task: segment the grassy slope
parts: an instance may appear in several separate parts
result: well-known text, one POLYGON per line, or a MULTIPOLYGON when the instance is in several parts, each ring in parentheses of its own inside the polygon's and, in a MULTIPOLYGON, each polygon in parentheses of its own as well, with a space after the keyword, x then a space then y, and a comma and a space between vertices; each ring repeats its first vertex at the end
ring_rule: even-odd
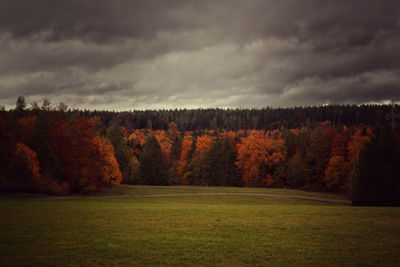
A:
MULTIPOLYGON (((181 196, 167 197, 43 199, 23 199, 9 196, 0 200, 0 265, 141 265, 145 264, 160 265, 168 264, 179 265, 295 265, 370 265, 399 266, 400 260, 400 208, 372 208, 337 205, 307 200, 258 196, 181 196)), ((127 191, 145 194, 174 189, 169 188, 123 187, 127 191)))

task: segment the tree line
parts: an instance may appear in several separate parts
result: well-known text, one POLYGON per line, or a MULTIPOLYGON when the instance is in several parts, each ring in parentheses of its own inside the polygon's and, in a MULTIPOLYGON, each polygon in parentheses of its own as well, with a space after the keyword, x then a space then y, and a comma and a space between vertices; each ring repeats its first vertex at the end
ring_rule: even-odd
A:
POLYGON ((37 104, 27 110, 24 98, 19 96, 15 110, 0 111, 0 143, 1 149, 0 184, 2 191, 22 191, 52 193, 73 193, 98 190, 107 185, 123 183, 132 184, 165 185, 252 186, 297 188, 307 190, 345 193, 352 196, 353 205, 400 205, 400 127, 398 123, 388 124, 384 114, 390 111, 389 106, 332 106, 285 109, 239 110, 212 109, 129 112, 105 112, 68 110, 65 104, 53 108, 47 100, 40 108, 37 104), (365 111, 371 117, 378 120, 367 123, 360 123, 365 111), (333 120, 322 120, 336 114, 333 120), (351 117, 349 110, 355 111, 351 117))
MULTIPOLYGON (((282 128, 291 129, 304 127, 311 128, 316 128, 321 122, 329 121, 332 126, 339 127, 344 125, 348 126, 387 124, 390 120, 390 115, 392 111, 392 105, 334 105, 279 108, 247 109, 222 109, 218 108, 206 109, 184 109, 162 110, 139 110, 118 112, 112 111, 87 110, 69 109, 65 103, 60 103, 57 107, 53 107, 54 110, 68 113, 79 114, 80 117, 89 118, 95 116, 99 117, 103 124, 109 126, 118 117, 119 123, 129 131, 133 129, 142 129, 150 127, 155 130, 168 130, 169 123, 174 122, 178 125, 180 131, 193 131, 205 129, 222 129, 235 131, 245 129, 261 129, 272 130, 282 128)), ((30 110, 37 110, 41 108, 36 102, 32 102, 30 110)), ((43 105, 49 107, 51 102, 44 100, 43 105)), ((400 108, 397 104, 394 111, 400 112, 400 108)))

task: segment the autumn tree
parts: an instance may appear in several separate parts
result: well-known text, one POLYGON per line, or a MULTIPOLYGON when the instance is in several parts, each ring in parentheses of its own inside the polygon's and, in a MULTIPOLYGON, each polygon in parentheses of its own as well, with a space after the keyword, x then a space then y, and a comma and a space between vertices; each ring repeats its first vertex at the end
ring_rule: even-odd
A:
POLYGON ((36 119, 37 121, 37 116, 35 115, 31 116, 26 116, 22 117, 18 120, 19 130, 19 135, 20 140, 27 144, 31 143, 31 141, 32 135, 35 129, 36 119))
POLYGON ((159 144, 161 148, 164 158, 164 162, 167 168, 171 167, 170 166, 171 160, 170 156, 171 152, 172 140, 170 139, 168 134, 163 130, 158 130, 160 131, 154 131, 153 134, 156 137, 159 144))
POLYGON ((52 122, 53 127, 51 127, 50 136, 51 145, 57 157, 60 161, 61 174, 57 177, 50 177, 61 182, 68 183, 71 192, 80 192, 84 190, 98 190, 101 185, 110 182, 113 177, 118 183, 120 180, 116 163, 110 154, 113 150, 111 144, 102 139, 97 139, 94 133, 94 121, 79 117, 76 117, 68 122, 62 119, 54 118, 52 122))
POLYGON ((176 137, 180 135, 180 132, 179 132, 177 124, 175 122, 171 122, 170 124, 169 122, 168 129, 168 135, 170 139, 170 140, 174 140, 176 137))
POLYGON ((367 133, 367 129, 363 128, 358 128, 355 132, 350 138, 350 140, 347 145, 347 152, 348 156, 347 159, 347 163, 349 167, 349 180, 347 184, 348 191, 350 192, 352 191, 352 187, 358 173, 359 167, 359 163, 360 153, 364 146, 370 139, 370 135, 372 135, 372 131, 368 130, 369 134, 367 133))
POLYGON ((347 154, 346 152, 347 142, 346 138, 345 137, 342 133, 337 133, 334 138, 331 147, 331 155, 334 156, 341 156, 345 158, 347 154))
POLYGON ((79 192, 83 190, 94 190, 98 188, 102 181, 104 174, 103 161, 101 155, 101 151, 94 141, 94 126, 92 121, 84 118, 76 117, 70 125, 71 128, 70 133, 72 158, 75 159, 71 167, 75 168, 74 175, 73 176, 69 175, 71 189, 75 192, 79 192))
POLYGON ((267 186, 272 186, 279 187, 283 186, 286 182, 286 168, 285 164, 286 156, 286 148, 284 142, 281 135, 277 132, 277 136, 272 136, 266 137, 266 145, 267 155, 265 165, 266 163, 267 180, 271 179, 272 181, 268 182, 267 186))
POLYGON ((12 157, 10 161, 10 170, 11 180, 9 185, 11 190, 32 191, 33 189, 33 183, 40 178, 40 168, 38 159, 35 152, 23 143, 17 143, 13 152, 12 157))
POLYGON ((347 182, 349 174, 349 170, 347 162, 345 160, 344 156, 338 155, 330 158, 325 172, 324 182, 328 191, 341 192, 346 191, 347 187, 347 182))
POLYGON ((177 181, 178 184, 187 184, 187 177, 191 176, 190 167, 190 163, 192 159, 196 149, 196 143, 194 138, 192 135, 192 133, 186 132, 182 141, 182 146, 181 153, 178 164, 177 169, 177 173, 179 177, 177 181))
POLYGON ((346 151, 347 141, 343 133, 337 133, 333 140, 331 147, 331 153, 332 157, 330 158, 325 171, 325 175, 324 182, 328 191, 339 192, 345 192, 349 190, 350 169, 350 165, 346 159, 347 155, 346 151))
POLYGON ((248 137, 242 138, 241 144, 239 144, 238 153, 238 160, 236 163, 239 169, 242 171, 243 181, 246 186, 266 186, 266 177, 261 177, 261 168, 263 167, 265 159, 265 139, 258 137, 254 134, 250 134, 248 137))
POLYGON ((119 169, 119 166, 114 153, 114 148, 108 139, 103 137, 97 136, 93 138, 93 142, 97 145, 100 152, 100 157, 103 169, 103 176, 104 177, 100 178, 102 183, 107 184, 120 184, 122 180, 122 175, 119 169))
MULTIPOLYGON (((278 166, 285 160, 285 149, 283 140, 278 140, 269 137, 265 137, 261 131, 251 131, 247 138, 242 138, 242 142, 239 146, 238 151, 238 160, 236 164, 242 172, 244 184, 250 186, 272 186, 276 180, 274 182, 275 171, 278 170, 278 166)), ((275 176, 279 176, 277 172, 275 176)))

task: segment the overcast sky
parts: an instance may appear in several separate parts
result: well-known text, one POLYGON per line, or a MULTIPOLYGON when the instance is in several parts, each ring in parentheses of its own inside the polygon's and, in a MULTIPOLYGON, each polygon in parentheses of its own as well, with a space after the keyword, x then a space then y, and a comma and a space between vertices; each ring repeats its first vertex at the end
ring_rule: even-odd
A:
POLYGON ((14 108, 17 96, 24 95, 29 108, 31 101, 41 102, 45 97, 55 105, 65 101, 70 107, 115 110, 214 107, 250 107, 310 105, 341 103, 374 103, 400 99, 400 0, 382 0, 216 0, 137 0, 0 0, 0 104, 14 108))

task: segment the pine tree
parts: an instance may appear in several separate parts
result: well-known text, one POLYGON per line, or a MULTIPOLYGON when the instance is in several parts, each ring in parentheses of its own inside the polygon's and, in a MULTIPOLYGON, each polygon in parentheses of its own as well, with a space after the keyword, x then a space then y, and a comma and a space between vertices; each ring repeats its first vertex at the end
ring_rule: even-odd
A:
POLYGON ((143 147, 143 151, 140 156, 141 169, 141 175, 144 184, 153 185, 167 185, 167 173, 161 148, 159 143, 154 135, 149 135, 146 139, 146 141, 143 147))
POLYGON ((366 143, 360 153, 358 165, 358 170, 353 183, 352 200, 352 205, 364 205, 368 206, 389 205, 400 206, 400 143, 390 126, 380 126, 375 128, 370 141, 366 143))
POLYGON ((126 168, 125 173, 125 180, 122 182, 129 184, 139 184, 140 182, 140 163, 136 156, 135 155, 134 149, 130 148, 128 148, 129 161, 126 168))
POLYGON ((205 174, 206 174, 205 180, 207 180, 207 184, 216 186, 225 185, 225 175, 224 170, 225 172, 224 159, 224 153, 221 139, 217 138, 211 145, 209 150, 204 159, 204 163, 206 170, 205 174))
POLYGON ((25 98, 23 96, 19 96, 17 99, 16 106, 16 114, 18 118, 22 117, 24 113, 25 107, 26 109, 26 105, 25 98))
POLYGON ((120 125, 116 122, 114 121, 109 128, 108 128, 106 137, 110 140, 111 143, 114 147, 115 159, 116 157, 121 172, 123 176, 123 181, 124 181, 130 178, 127 177, 127 171, 128 165, 130 161, 128 153, 128 149, 126 141, 125 141, 123 132, 120 125))
POLYGON ((309 175, 309 169, 307 164, 302 157, 300 152, 296 152, 296 153, 293 157, 289 159, 287 169, 287 180, 286 182, 289 187, 294 188, 299 188, 304 186, 306 182, 306 180, 309 175))
POLYGON ((320 128, 316 128, 312 133, 310 139, 310 145, 306 156, 306 160, 310 167, 310 175, 309 180, 307 183, 312 189, 317 190, 321 190, 325 187, 324 182, 325 169, 328 163, 330 155, 330 147, 325 134, 320 128))
POLYGON ((35 129, 31 139, 31 143, 30 147, 37 153, 37 157, 39 161, 40 165, 40 174, 47 178, 51 178, 57 180, 61 179, 61 169, 60 162, 54 151, 54 150, 49 141, 49 132, 51 127, 50 122, 50 118, 51 114, 46 111, 40 111, 35 125, 35 129))

